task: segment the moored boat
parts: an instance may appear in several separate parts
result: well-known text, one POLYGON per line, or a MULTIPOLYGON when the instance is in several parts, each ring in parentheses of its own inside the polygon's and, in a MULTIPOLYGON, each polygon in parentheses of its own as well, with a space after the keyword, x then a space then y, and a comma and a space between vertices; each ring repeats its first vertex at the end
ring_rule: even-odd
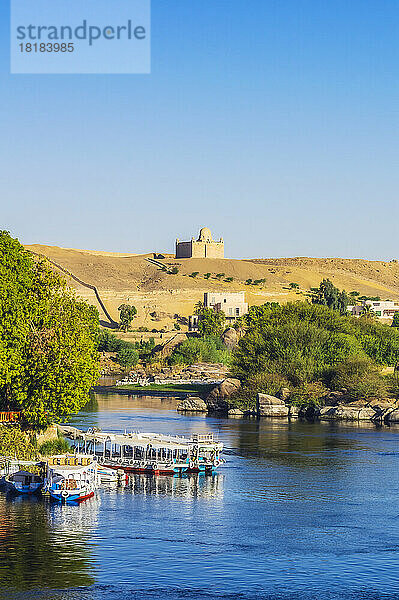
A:
POLYGON ((79 503, 93 496, 97 487, 97 462, 94 456, 83 454, 67 455, 52 456, 48 461, 47 474, 45 482, 45 490, 49 493, 52 500, 62 504, 79 503))
POLYGON ((157 475, 180 475, 186 473, 200 473, 211 474, 221 465, 225 462, 221 455, 223 444, 214 440, 212 433, 204 434, 194 434, 189 438, 152 433, 133 433, 117 434, 91 430, 84 432, 74 428, 64 428, 64 434, 74 441, 76 447, 81 451, 89 451, 96 455, 101 466, 113 469, 123 468, 126 472, 141 473, 157 475))
POLYGON ((34 473, 23 470, 20 470, 16 472, 5 476, 4 481, 7 490, 15 494, 24 495, 30 495, 40 493, 43 487, 44 481, 43 475, 38 473, 34 473))

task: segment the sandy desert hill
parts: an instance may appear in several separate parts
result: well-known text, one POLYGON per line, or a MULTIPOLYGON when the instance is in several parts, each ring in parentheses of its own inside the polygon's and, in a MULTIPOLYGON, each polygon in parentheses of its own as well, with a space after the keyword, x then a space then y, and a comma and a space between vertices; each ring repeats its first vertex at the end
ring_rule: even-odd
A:
MULTIPOLYGON (((95 286, 109 314, 116 320, 118 316, 118 306, 122 303, 134 304, 139 312, 134 326, 144 326, 151 328, 171 327, 174 315, 187 316, 192 313, 194 304, 201 299, 205 291, 245 291, 247 301, 252 305, 272 301, 284 302, 303 299, 311 287, 316 287, 324 277, 330 278, 336 286, 347 291, 357 290, 361 294, 399 301, 399 266, 398 262, 370 261, 359 259, 319 258, 298 257, 294 258, 246 259, 175 259, 172 255, 164 254, 164 258, 158 262, 170 269, 176 265, 179 274, 169 274, 152 262, 153 254, 129 254, 70 249, 36 244, 25 246, 31 251, 52 261, 54 270, 64 269, 86 284, 95 286), (245 284, 247 279, 266 279, 264 284, 256 286, 245 284), (299 293, 286 288, 292 281, 300 285, 299 293), (214 276, 218 273, 225 273, 221 281, 214 276), (204 279, 204 273, 212 273, 209 280, 204 279), (195 271, 200 272, 196 278, 189 276, 195 271), (231 276, 234 280, 229 283, 223 280, 231 276)), ((102 319, 107 319, 93 291, 68 276, 70 283, 80 295, 98 307, 102 319)))

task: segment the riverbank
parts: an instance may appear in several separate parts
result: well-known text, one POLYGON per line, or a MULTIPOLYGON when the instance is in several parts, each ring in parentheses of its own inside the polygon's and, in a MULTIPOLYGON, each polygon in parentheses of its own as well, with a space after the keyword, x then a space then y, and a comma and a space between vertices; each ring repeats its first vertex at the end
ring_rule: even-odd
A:
POLYGON ((155 384, 151 384, 144 386, 133 384, 122 385, 118 386, 114 385, 99 385, 94 387, 92 391, 99 393, 114 393, 124 395, 157 396, 185 397, 189 394, 208 394, 215 386, 208 384, 201 385, 199 384, 177 384, 167 384, 163 385, 155 384))

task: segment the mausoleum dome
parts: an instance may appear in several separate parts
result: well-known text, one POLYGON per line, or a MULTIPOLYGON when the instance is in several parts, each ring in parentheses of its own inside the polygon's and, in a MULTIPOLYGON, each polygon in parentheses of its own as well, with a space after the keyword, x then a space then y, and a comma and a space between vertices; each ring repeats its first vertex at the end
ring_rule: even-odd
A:
POLYGON ((213 241, 212 235, 210 229, 206 227, 204 227, 200 229, 198 241, 213 241))

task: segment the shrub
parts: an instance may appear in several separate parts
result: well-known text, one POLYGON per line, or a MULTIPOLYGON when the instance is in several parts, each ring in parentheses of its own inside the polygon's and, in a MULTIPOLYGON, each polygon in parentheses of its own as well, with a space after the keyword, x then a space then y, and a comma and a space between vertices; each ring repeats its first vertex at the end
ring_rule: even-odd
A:
POLYGON ((187 339, 175 348, 170 358, 171 364, 192 364, 198 362, 203 362, 220 363, 229 364, 231 353, 226 349, 219 337, 215 336, 209 336, 202 338, 196 338, 192 337, 187 339))
POLYGON ((326 378, 332 390, 338 390, 343 389, 347 390, 347 395, 350 399, 355 400, 363 398, 378 397, 385 397, 388 393, 388 383, 387 379, 382 377, 377 367, 367 358, 350 357, 333 368, 326 374, 326 378))
POLYGON ((39 453, 43 456, 48 456, 60 454, 65 454, 71 451, 71 447, 65 438, 61 437, 55 440, 50 440, 45 442, 39 446, 39 453))
POLYGON ((117 361, 121 366, 125 368, 129 368, 135 366, 138 362, 139 358, 139 354, 135 349, 131 348, 122 348, 117 354, 117 361))
POLYGON ((322 399, 328 392, 328 390, 322 382, 314 381, 316 382, 306 382, 294 388, 290 395, 290 399, 289 400, 291 404, 300 406, 305 405, 316 405, 321 404, 322 399))
POLYGON ((369 320, 356 319, 348 315, 342 315, 326 306, 310 305, 301 301, 280 306, 266 305, 262 307, 252 307, 246 317, 247 332, 232 353, 232 373, 242 381, 245 388, 255 375, 267 373, 280 376, 289 382, 296 403, 306 398, 308 403, 314 403, 321 392, 320 383, 336 389, 346 388, 351 399, 366 397, 384 397, 388 391, 386 378, 380 375, 378 364, 393 365, 399 362, 399 333, 397 329, 369 320))

